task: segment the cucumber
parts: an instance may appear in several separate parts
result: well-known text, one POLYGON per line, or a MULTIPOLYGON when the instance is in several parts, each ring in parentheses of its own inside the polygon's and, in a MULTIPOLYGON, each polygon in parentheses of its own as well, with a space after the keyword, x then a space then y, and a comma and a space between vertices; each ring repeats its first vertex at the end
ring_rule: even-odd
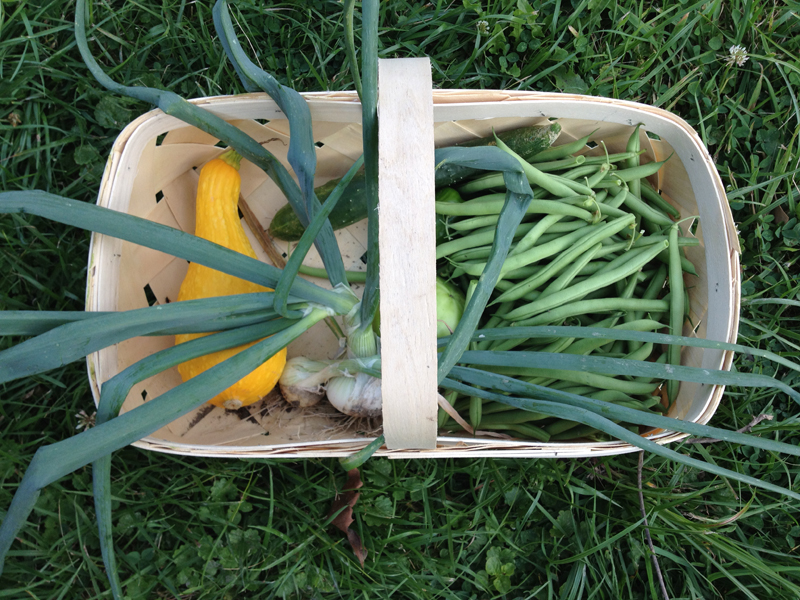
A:
MULTIPOLYGON (((561 127, 557 122, 547 125, 526 127, 498 133, 497 137, 524 159, 528 160, 537 154, 549 148, 561 132, 561 127)), ((479 169, 454 165, 443 165, 436 169, 435 178, 437 188, 447 186, 451 186, 462 180, 486 172, 479 169)), ((455 145, 461 147, 496 146, 496 142, 493 136, 473 140, 455 145)))
MULTIPOLYGON (((342 229, 366 218, 367 214, 365 172, 361 170, 355 174, 347 188, 329 216, 330 221, 334 230, 342 229)), ((286 241, 299 241, 305 229, 289 204, 285 204, 275 215, 269 227, 269 234, 274 238, 286 241)), ((338 183, 340 179, 334 179, 316 188, 315 192, 320 202, 324 202, 338 183)))
MULTIPOLYGON (((554 123, 546 125, 525 127, 500 133, 498 137, 520 156, 527 159, 548 148, 557 137, 561 130, 560 124, 554 123)), ((367 212, 365 176, 363 169, 354 176, 329 218, 334 230, 342 229, 366 218, 367 212)), ((290 205, 286 204, 276 214, 269 227, 269 233, 272 237, 285 241, 298 241, 305 230, 290 205)), ((436 188, 446 187, 482 171, 477 169, 452 165, 445 165, 435 171, 436 188)), ((320 202, 324 202, 340 180, 334 179, 314 190, 320 202)), ((493 136, 469 141, 458 145, 468 147, 497 145, 493 136)))

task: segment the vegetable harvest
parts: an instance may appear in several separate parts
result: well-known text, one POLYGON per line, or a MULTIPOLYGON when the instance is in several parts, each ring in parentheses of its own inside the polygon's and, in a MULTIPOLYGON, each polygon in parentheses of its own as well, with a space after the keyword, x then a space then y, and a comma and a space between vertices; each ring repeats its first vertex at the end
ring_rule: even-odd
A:
MULTIPOLYGON (((640 434, 656 428, 711 437, 799 457, 799 448, 768 439, 665 417, 655 390, 664 381, 776 388, 800 403, 800 393, 769 376, 694 368, 678 364, 681 345, 741 352, 741 346, 679 336, 685 315, 683 275, 693 269, 679 249, 694 242, 679 235, 675 214, 646 180, 662 163, 637 164, 641 152, 633 138, 624 154, 585 156, 587 138, 520 156, 499 138, 492 145, 439 148, 435 167, 444 173, 463 173, 447 180, 466 200, 436 203, 444 228, 438 256, 441 277, 461 291, 448 294, 461 318, 447 322, 447 336, 439 339, 438 382, 446 400, 478 427, 503 432, 517 439, 611 438, 719 476, 800 499, 800 494, 783 486, 685 456, 640 434), (486 173, 465 175, 462 166, 486 173)), ((141 218, 39 191, 0 193, 0 212, 33 214, 152 248, 191 261, 193 274, 179 303, 108 313, 6 313, 0 321, 2 334, 34 336, 0 353, 0 383, 42 373, 128 339, 144 335, 177 335, 180 343, 146 357, 102 383, 96 426, 63 441, 40 448, 26 471, 0 526, 0 570, 15 539, 20 535, 41 489, 91 462, 101 550, 114 599, 124 597, 114 557, 110 483, 111 453, 152 433, 214 399, 265 364, 272 380, 289 344, 326 318, 337 317, 343 324, 347 358, 328 361, 299 360, 280 382, 313 394, 297 404, 313 403, 323 381, 341 393, 345 405, 367 398, 370 410, 380 405, 380 352, 374 325, 378 302, 377 187, 377 1, 363 1, 360 95, 362 108, 364 201, 368 222, 368 267, 361 301, 349 286, 330 217, 362 165, 358 160, 320 203, 313 186, 317 160, 309 107, 300 95, 254 65, 237 40, 225 0, 217 1, 213 14, 216 32, 245 89, 269 94, 289 120, 291 131, 288 159, 295 176, 256 140, 211 112, 168 91, 115 84, 91 55, 87 39, 85 0, 77 0, 75 37, 87 69, 108 90, 150 103, 232 147, 228 161, 240 155, 267 174, 285 196, 304 231, 283 270, 255 260, 230 223, 224 229, 230 248, 203 238, 202 226, 194 236, 141 218), (195 376, 122 415, 119 410, 134 384, 196 358, 208 362, 195 376), (314 244, 323 260, 331 290, 297 277, 302 261, 314 244), (240 347, 221 362, 206 356, 240 347)), ((345 462, 353 469, 381 446, 382 436, 364 440, 365 450, 345 462)), ((800 365, 764 351, 760 354, 798 372, 800 365)), ((219 212, 200 219, 215 231, 219 212)), ((355 55, 352 31, 345 35, 351 61, 355 55)), ((461 426, 443 414, 439 421, 450 430, 461 426)), ((668 397, 674 398, 676 383, 669 383, 668 397)), ((236 180, 227 170, 226 186, 236 180)), ((353 2, 344 6, 352 19, 353 2)))

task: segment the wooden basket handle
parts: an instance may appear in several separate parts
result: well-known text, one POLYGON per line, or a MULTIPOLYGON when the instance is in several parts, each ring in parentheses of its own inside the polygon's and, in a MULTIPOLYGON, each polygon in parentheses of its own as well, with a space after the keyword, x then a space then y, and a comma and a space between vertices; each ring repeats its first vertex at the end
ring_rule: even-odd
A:
POLYGON ((378 72, 379 157, 379 220, 382 393, 384 433, 388 449, 430 449, 436 447, 437 429, 437 372, 435 275, 434 145, 431 65, 428 58, 379 59, 378 72))

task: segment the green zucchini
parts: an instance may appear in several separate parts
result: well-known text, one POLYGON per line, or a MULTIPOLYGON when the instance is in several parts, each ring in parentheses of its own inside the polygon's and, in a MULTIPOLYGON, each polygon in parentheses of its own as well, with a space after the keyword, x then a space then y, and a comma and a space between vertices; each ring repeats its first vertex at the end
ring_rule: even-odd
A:
MULTIPOLYGON (((526 127, 499 133, 498 137, 520 156, 527 159, 548 148, 560 133, 561 127, 556 123, 546 125, 526 127)), ((365 175, 363 169, 354 176, 329 218, 334 230, 342 229, 366 218, 367 214, 365 175)), ((302 235, 304 228, 288 203, 276 213, 269 227, 269 234, 274 238, 286 241, 298 241, 302 235)), ((451 185, 456 182, 481 172, 477 169, 452 165, 445 165, 436 170, 435 176, 437 189, 451 185)), ((324 202, 340 180, 334 179, 314 190, 320 202, 324 202)), ((458 145, 468 147, 497 145, 493 136, 469 141, 458 145)))

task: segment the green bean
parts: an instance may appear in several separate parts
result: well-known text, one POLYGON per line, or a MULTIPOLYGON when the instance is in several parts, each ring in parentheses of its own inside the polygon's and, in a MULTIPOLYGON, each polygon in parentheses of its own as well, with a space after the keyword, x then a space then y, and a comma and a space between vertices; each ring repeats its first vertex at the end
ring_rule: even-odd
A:
POLYGON ((493 401, 489 401, 484 403, 483 410, 484 415, 494 414, 506 412, 514 410, 518 410, 516 407, 498 402, 493 401))
POLYGON ((582 138, 569 143, 551 147, 533 156, 530 160, 537 163, 561 159, 578 152, 584 149, 590 138, 597 130, 582 138))
POLYGON ((473 248, 469 248, 456 252, 449 256, 449 260, 459 263, 463 261, 478 260, 487 259, 491 253, 491 245, 484 246, 473 248))
POLYGON ((575 194, 595 196, 595 193, 593 189, 586 185, 571 179, 567 179, 552 173, 550 176, 557 182, 567 188, 573 190, 565 196, 567 197, 575 194))
MULTIPOLYGON (((624 203, 631 211, 654 224, 664 227, 671 226, 673 222, 669 216, 650 206, 628 190, 623 200, 624 203)), ((609 192, 615 194, 619 193, 623 189, 616 186, 609 187, 609 192)), ((454 204, 451 206, 460 206, 462 205, 454 204)))
MULTIPOLYGON (((557 239, 535 247, 516 255, 507 258, 501 270, 501 275, 506 273, 549 257, 561 251, 570 246, 584 236, 583 229, 579 229, 562 236, 557 239)), ((479 277, 482 273, 486 263, 462 263, 457 265, 465 270, 466 273, 475 277, 479 277)))
MULTIPOLYGON (((666 281, 667 273, 667 269, 665 265, 660 265, 657 271, 650 279, 647 287, 641 296, 644 300, 656 299, 661 292, 666 281)), ((625 315, 625 322, 634 322, 639 320, 644 316, 644 311, 631 311, 625 315)), ((639 347, 642 343, 638 342, 629 342, 628 346, 631 351, 639 347)))
POLYGON ((558 201, 563 203, 568 204, 589 210, 595 207, 597 202, 595 196, 583 195, 577 195, 565 198, 558 199, 560 200, 558 201))
POLYGON ((613 218, 618 218, 625 215, 630 214, 630 213, 615 207, 610 204, 600 203, 597 208, 601 215, 606 216, 613 218))
POLYGON ((643 400, 639 401, 637 406, 637 401, 631 402, 622 402, 617 405, 628 408, 632 408, 635 410, 655 410, 656 412, 663 413, 667 411, 662 405, 660 396, 656 395, 657 396, 651 396, 643 400))
POLYGON ((620 340, 615 340, 617 341, 612 342, 611 347, 607 352, 603 352, 602 355, 614 358, 621 358, 624 356, 625 342, 620 340))
POLYGON ((555 435, 556 436, 581 425, 580 423, 563 419, 559 419, 547 425, 544 428, 547 433, 551 435, 551 441, 555 435))
MULTIPOLYGON (((694 276, 699 276, 693 264, 689 259, 682 255, 680 255, 680 261, 681 267, 684 272, 694 276)), ((657 259, 665 264, 670 265, 670 255, 667 249, 656 256, 657 259)))
POLYGON ((565 217, 561 215, 546 215, 521 239, 509 253, 509 256, 514 256, 532 248, 543 234, 556 224, 560 220, 565 217))
POLYGON ((602 298, 600 299, 582 300, 565 304, 542 314, 526 319, 517 322, 517 326, 531 326, 546 325, 561 321, 565 318, 582 314, 600 312, 613 312, 631 310, 636 310, 644 312, 665 312, 669 310, 669 303, 665 299, 651 300, 612 298, 602 298))
POLYGON ((614 172, 615 177, 622 181, 629 182, 633 180, 639 180, 656 174, 669 158, 662 161, 646 163, 635 167, 618 170, 614 172))
MULTIPOLYGON (((482 419, 482 411, 483 399, 478 396, 469 396, 469 421, 474 430, 479 427, 482 419)), ((466 297, 466 302, 468 304, 477 286, 477 281, 473 281, 470 282, 466 297)), ((478 350, 478 341, 471 341, 468 346, 470 350, 478 350)))
MULTIPOLYGON (((574 341, 574 338, 555 338, 543 348, 536 351, 554 353, 560 353, 574 341)), ((525 338, 518 339, 498 340, 491 347, 492 350, 503 351, 509 351, 523 344, 529 340, 525 338)))
POLYGON ((680 211, 675 207, 670 204, 645 180, 644 180, 641 187, 642 198, 647 200, 669 215, 675 218, 680 218, 680 211))
POLYGON ((639 400, 625 393, 618 390, 600 390, 598 391, 587 394, 587 397, 613 403, 622 402, 640 402, 639 400))
POLYGON ((650 280, 647 287, 642 296, 643 299, 656 299, 662 290, 666 281, 667 275, 667 267, 664 265, 660 265, 654 276, 650 280))
POLYGON ((566 269, 548 286, 541 292, 541 298, 561 290, 570 284, 585 265, 588 264, 601 248, 603 244, 598 244, 588 250, 579 257, 566 269))
POLYGON ((514 424, 501 426, 497 425, 493 426, 492 429, 499 430, 504 430, 502 429, 513 431, 521 434, 525 437, 541 441, 542 442, 548 442, 551 438, 549 434, 543 429, 525 422, 524 424, 514 424))
POLYGON ((562 391, 578 395, 587 395, 599 391, 599 390, 590 386, 575 386, 570 382, 566 382, 570 387, 565 387, 555 388, 555 385, 549 386, 555 389, 559 389, 562 391))
POLYGON ((594 275, 579 284, 570 286, 545 298, 540 298, 526 305, 517 308, 505 315, 505 319, 512 320, 525 319, 537 314, 579 299, 591 292, 607 286, 638 271, 658 254, 666 243, 644 248, 641 254, 635 256, 615 269, 594 275))
MULTIPOLYGON (((568 347, 564 348, 561 352, 567 354, 588 354, 600 345, 604 345, 608 340, 599 340, 592 338, 586 338, 571 343, 568 347), (587 339, 588 343, 596 342, 598 343, 587 345, 587 339)), ((611 328, 615 326, 618 320, 618 316, 608 317, 600 321, 585 323, 580 319, 584 319, 587 315, 582 315, 578 317, 581 325, 602 328, 611 328)))
POLYGON ((498 425, 508 424, 508 425, 525 423, 533 421, 540 421, 549 418, 548 415, 533 412, 525 410, 517 409, 516 410, 492 413, 485 416, 482 422, 482 426, 486 428, 493 428, 498 425))
POLYGON ((601 155, 589 157, 586 157, 585 165, 597 165, 607 163, 613 163, 625 161, 645 153, 644 149, 636 152, 627 152, 605 155, 601 155))
MULTIPOLYGON (((490 245, 494 240, 496 229, 493 226, 485 231, 477 231, 469 235, 463 236, 438 245, 436 249, 436 260, 440 259, 465 249, 473 248, 485 245, 490 245)), ((532 223, 521 223, 514 235, 515 238, 522 238, 536 225, 532 223)))
POLYGON ((624 356, 625 359, 644 361, 649 358, 653 351, 653 345, 651 341, 647 343, 643 344, 638 348, 624 356))
MULTIPOLYGON (((632 134, 627 142, 626 151, 631 152, 636 152, 636 155, 625 160, 623 165, 628 169, 632 169, 640 166, 638 151, 640 150, 640 138, 639 131, 642 124, 641 123, 636 125, 632 134)), ((629 189, 635 196, 641 196, 640 188, 641 188, 641 178, 637 178, 629 181, 629 189)))
POLYGON ((464 396, 460 396, 454 406, 454 407, 459 414, 461 414, 468 410, 469 404, 469 398, 464 396))
MULTIPOLYGON (((537 272, 544 267, 538 266, 529 266, 523 267, 510 271, 502 276, 502 281, 505 283, 509 283, 505 280, 513 279, 513 280, 526 278, 537 272)), ((509 284, 507 290, 514 284, 509 284)))
MULTIPOLYGON (((452 406, 454 406, 458 397, 459 393, 448 389, 443 395, 446 401, 452 406)), ((449 416, 447 412, 440 408, 438 412, 438 428, 442 428, 447 421, 449 416)))
POLYGON ((595 189, 606 189, 619 187, 620 183, 626 183, 614 178, 615 172, 610 172, 606 177, 595 185, 595 189))
POLYGON ((568 233, 587 226, 587 225, 584 221, 567 218, 564 219, 548 228, 548 233, 568 233))
MULTIPOLYGON (((469 217, 456 222, 449 224, 450 229, 460 232, 470 231, 473 233, 479 233, 483 229, 496 226, 499 216, 497 215, 488 215, 486 216, 469 217)), ((548 230, 557 233, 562 233, 572 231, 586 225, 586 221, 574 219, 567 217, 563 217, 563 220, 548 230)))
POLYGON ((627 381, 604 375, 588 372, 524 367, 493 367, 489 371, 502 375, 508 375, 518 377, 522 377, 524 381, 531 382, 530 380, 542 377, 583 384, 603 389, 615 389, 632 395, 641 394, 650 394, 659 387, 659 383, 643 383, 627 381))
POLYGON ((599 430, 590 426, 584 425, 579 425, 562 433, 550 436, 550 441, 565 441, 589 437, 599 432, 599 430))
MULTIPOLYGON (((573 188, 564 184, 555 175, 543 173, 537 169, 514 152, 504 143, 498 139, 497 146, 515 157, 520 163, 527 178, 530 184, 534 184, 548 191, 556 196, 563 197, 568 197, 574 195, 573 188)), ((582 191, 577 191, 580 195, 588 192, 582 191)), ((593 195, 590 189, 588 194, 593 195)))
POLYGON ((580 166, 586 161, 586 157, 581 155, 573 156, 558 160, 546 162, 536 162, 536 168, 543 172, 550 172, 580 166))
POLYGON ((596 173, 586 179, 586 186, 590 189, 606 175, 610 169, 610 165, 607 163, 603 163, 600 167, 596 173))
POLYGON ((627 195, 628 190, 624 188, 620 188, 617 192, 611 191, 609 192, 615 194, 612 199, 607 202, 606 204, 615 208, 619 208, 624 202, 627 195))
MULTIPOLYGON (((532 277, 518 284, 511 290, 502 294, 495 302, 517 300, 527 293, 536 289, 540 285, 566 268, 578 257, 592 248, 602 240, 631 225, 634 219, 632 215, 628 215, 605 224, 592 226, 588 228, 580 241, 576 240, 576 245, 566 251, 541 271, 532 277)), ((600 248, 596 248, 593 254, 597 253, 600 248)))
MULTIPOLYGON (((670 307, 670 334, 677 336, 682 335, 682 328, 684 320, 684 290, 680 251, 677 242, 679 231, 678 225, 674 223, 669 233, 670 244, 669 251, 670 256, 669 269, 669 281, 671 298, 670 307)), ((680 365, 681 346, 677 345, 669 345, 667 363, 673 365, 680 365)), ((680 383, 674 380, 668 380, 667 389, 670 406, 673 404, 678 394, 680 383)))
POLYGON ((574 180, 596 173, 599 169, 599 165, 592 165, 588 166, 584 165, 573 169, 562 174, 561 173, 561 177, 565 179, 574 180))
POLYGON ((505 187, 504 177, 502 173, 490 173, 485 175, 475 178, 457 187, 457 191, 463 195, 472 194, 490 189, 501 189, 505 187))
POLYGON ((469 399, 469 421, 471 426, 476 429, 480 426, 483 419, 482 413, 483 403, 483 399, 478 396, 471 396, 469 399))
MULTIPOLYGON (((513 307, 513 302, 508 302, 500 304, 500 305, 492 316, 488 320, 484 326, 484 328, 489 329, 499 326, 503 323, 502 315, 510 311, 513 307)), ((491 340, 477 342, 478 350, 487 350, 491 344, 491 340)))
MULTIPOLYGON (((617 292, 621 298, 628 299, 633 298, 636 286, 637 278, 635 275, 628 278, 623 285, 622 280, 617 283, 622 289, 617 292)), ((621 345, 614 342, 600 346, 601 349, 606 349, 613 352, 617 351, 622 352, 621 345)), ((612 326, 617 324, 619 320, 619 314, 613 320, 612 326)), ((621 316, 625 317, 633 311, 627 311, 621 316)))
MULTIPOLYGON (((633 247, 641 247, 669 240, 669 235, 653 235, 641 237, 633 243, 633 247)), ((685 247, 692 247, 701 245, 699 239, 690 237, 680 236, 678 238, 677 245, 682 248, 685 247)))
MULTIPOLYGON (((630 243, 624 241, 604 245, 594 258, 599 259, 604 259, 605 265, 592 272, 596 272, 599 270, 608 270, 607 265, 610 265, 614 261, 620 262, 625 260, 626 254, 630 255, 631 250, 628 250, 630 243), (615 256, 617 252, 622 252, 623 254, 615 256)), ((583 275, 587 273, 582 273, 579 275, 583 275)))
POLYGON ((454 223, 449 223, 449 228, 458 231, 466 231, 483 227, 488 226, 496 225, 499 219, 499 215, 487 215, 485 216, 473 217, 461 220, 454 223))
MULTIPOLYGON (((435 202, 435 213, 452 216, 478 216, 499 214, 505 202, 505 194, 493 194, 460 203, 447 203, 435 202)), ((576 217, 588 222, 593 220, 593 215, 587 211, 558 201, 542 200, 534 200, 528 205, 527 214, 557 214, 576 217)), ((571 190, 567 197, 576 196, 571 190)))
POLYGON ((553 341, 542 350, 543 352, 556 353, 561 353, 569 347, 575 340, 575 338, 558 338, 553 341))
MULTIPOLYGON (((520 434, 524 437, 545 442, 549 441, 550 437, 548 433, 543 429, 529 423, 510 424, 506 423, 498 423, 484 428, 499 431, 513 431, 520 434)), ((452 420, 448 421, 444 429, 452 430, 457 429, 463 429, 462 425, 452 420)))
MULTIPOLYGON (((490 255, 492 246, 490 242, 485 245, 455 251, 448 255, 450 260, 454 262, 468 261, 485 259, 490 255)), ((560 234, 544 234, 537 241, 537 245, 542 245, 560 238, 560 234)), ((603 256, 609 253, 618 251, 620 249, 625 249, 629 244, 625 243, 621 243, 608 248, 604 248, 598 255, 603 256)), ((514 236, 515 239, 527 230, 533 224, 522 224, 527 227, 519 227, 517 235, 514 236)), ((492 228, 488 231, 472 234, 476 236, 485 236, 494 235, 495 230, 492 228)), ((459 246, 458 242, 463 238, 452 240, 454 246, 459 246)), ((506 275, 503 274, 501 279, 506 279, 506 275)), ((484 239, 484 241, 492 241, 484 239)))
MULTIPOLYGON (((645 383, 650 383, 655 379, 652 377, 638 376, 640 377, 635 377, 630 380, 645 383)), ((657 363, 662 364, 666 364, 667 357, 667 353, 663 351, 655 361, 657 363)))

